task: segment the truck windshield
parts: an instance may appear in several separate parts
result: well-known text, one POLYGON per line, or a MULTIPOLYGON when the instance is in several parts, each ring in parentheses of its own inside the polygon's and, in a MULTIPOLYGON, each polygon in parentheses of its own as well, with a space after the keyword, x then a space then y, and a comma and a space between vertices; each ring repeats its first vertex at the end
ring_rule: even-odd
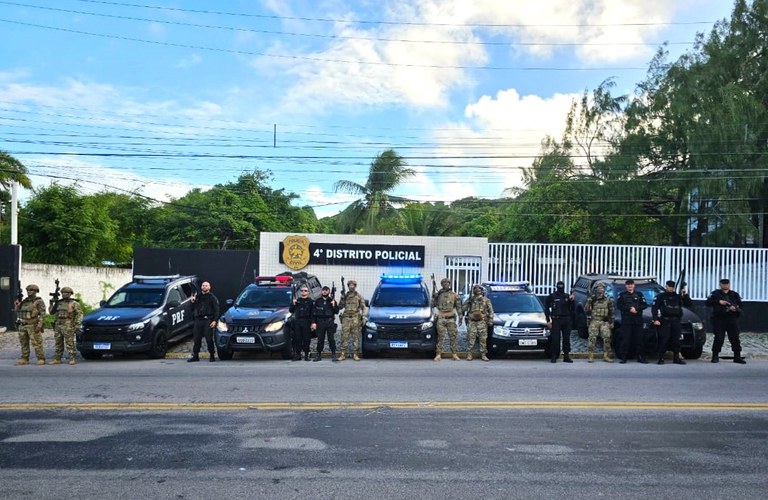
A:
POLYGON ((265 287, 261 288, 255 288, 247 289, 240 294, 235 303, 235 307, 250 308, 273 309, 290 306, 291 300, 291 289, 287 287, 278 287, 272 288, 265 287))
POLYGON ((495 313, 512 313, 517 312, 524 313, 543 312, 543 308, 539 300, 535 295, 524 293, 497 292, 495 293, 491 292, 489 296, 495 313))
POLYGON ((106 307, 158 307, 162 302, 164 293, 164 289, 146 289, 144 290, 121 290, 115 293, 106 303, 106 307))
POLYGON ((429 307, 429 297, 426 291, 420 287, 380 287, 374 297, 371 305, 375 307, 429 307))

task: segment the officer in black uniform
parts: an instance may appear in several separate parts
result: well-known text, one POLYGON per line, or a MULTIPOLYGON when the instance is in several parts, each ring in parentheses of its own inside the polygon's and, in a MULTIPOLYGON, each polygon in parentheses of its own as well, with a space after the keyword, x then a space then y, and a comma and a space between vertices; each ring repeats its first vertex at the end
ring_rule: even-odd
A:
POLYGON ((719 353, 724 343, 726 332, 734 355, 734 363, 746 364, 746 360, 741 355, 739 317, 741 313, 742 302, 738 293, 730 289, 730 281, 724 278, 720 280, 720 289, 713 291, 707 299, 706 305, 713 308, 712 318, 714 337, 711 363, 719 363, 719 353))
POLYGON ((659 340, 658 365, 664 365, 664 355, 668 348, 673 352, 673 363, 682 365, 686 364, 680 355, 681 320, 683 313, 683 307, 690 307, 692 302, 684 287, 679 295, 676 291, 676 282, 669 279, 666 283, 665 291, 658 294, 655 298, 651 308, 654 325, 658 327, 659 340))
POLYGON ((218 321, 220 312, 219 303, 217 297, 211 293, 211 287, 209 282, 203 282, 201 285, 201 293, 192 296, 194 322, 193 325, 193 356, 186 361, 191 362, 195 362, 199 361, 199 353, 201 348, 202 338, 205 337, 206 343, 209 353, 209 362, 215 362, 215 345, 213 339, 213 329, 218 321))
POLYGON ((293 315, 293 337, 292 341, 294 353, 293 361, 297 361, 301 360, 301 353, 304 352, 304 360, 309 361, 309 353, 311 337, 311 324, 314 322, 313 317, 313 310, 314 306, 313 302, 309 296, 309 289, 306 285, 302 285, 299 291, 300 297, 294 298, 289 310, 293 315))
POLYGON ((633 344, 637 351, 637 362, 644 364, 648 364, 644 354, 645 350, 645 339, 643 333, 643 321, 642 314, 643 310, 647 308, 647 303, 642 293, 635 291, 635 282, 631 278, 625 281, 625 290, 620 293, 617 300, 617 307, 621 312, 621 342, 620 363, 625 364, 633 344))
POLYGON ((548 327, 551 333, 550 338, 550 348, 551 362, 555 364, 559 357, 560 351, 561 337, 562 339, 563 362, 572 363, 570 356, 571 345, 570 344, 570 339, 572 327, 571 316, 574 306, 574 297, 572 293, 569 295, 564 292, 565 286, 564 282, 558 281, 556 284, 556 290, 547 297, 545 303, 545 313, 548 327))
POLYGON ((336 329, 335 316, 339 311, 338 305, 334 297, 331 297, 329 286, 323 286, 321 297, 315 300, 313 314, 314 321, 311 325, 312 330, 315 330, 317 337, 317 351, 313 361, 321 361, 321 357, 327 335, 333 362, 337 362, 336 355, 336 348, 335 335, 336 329))

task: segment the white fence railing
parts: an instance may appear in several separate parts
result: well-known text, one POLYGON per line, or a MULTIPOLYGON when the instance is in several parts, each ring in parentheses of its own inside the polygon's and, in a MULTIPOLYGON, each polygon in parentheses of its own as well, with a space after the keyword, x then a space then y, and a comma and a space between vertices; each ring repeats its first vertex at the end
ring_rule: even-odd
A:
POLYGON ((768 249, 665 247, 618 245, 549 244, 490 243, 489 248, 488 279, 492 281, 507 281, 528 280, 537 294, 549 293, 557 281, 563 280, 568 288, 579 275, 587 273, 608 273, 631 276, 651 275, 656 276, 660 283, 670 279, 676 280, 681 270, 685 270, 689 293, 693 299, 705 299, 710 292, 719 287, 719 279, 727 277, 731 282, 731 288, 739 293, 744 301, 768 302, 768 249))

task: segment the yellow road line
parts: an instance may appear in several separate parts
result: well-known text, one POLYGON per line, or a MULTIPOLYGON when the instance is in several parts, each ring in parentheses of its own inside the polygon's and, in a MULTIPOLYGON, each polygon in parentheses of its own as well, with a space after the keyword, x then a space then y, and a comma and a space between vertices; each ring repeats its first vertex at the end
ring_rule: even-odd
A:
POLYGON ((192 402, 183 403, 126 402, 62 403, 0 403, 0 411, 34 411, 57 410, 96 411, 241 411, 246 410, 279 411, 336 410, 372 410, 384 408, 408 410, 430 409, 435 410, 469 410, 476 409, 519 410, 626 410, 681 411, 768 411, 768 403, 692 402, 609 402, 587 401, 490 401, 486 402, 436 401, 397 401, 359 402, 192 402))

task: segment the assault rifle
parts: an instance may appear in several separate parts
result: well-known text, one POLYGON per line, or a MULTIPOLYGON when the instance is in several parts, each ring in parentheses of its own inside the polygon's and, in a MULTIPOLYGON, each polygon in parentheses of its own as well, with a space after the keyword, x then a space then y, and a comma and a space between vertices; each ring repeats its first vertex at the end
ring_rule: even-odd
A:
POLYGON ((58 312, 57 311, 60 299, 60 282, 58 278, 54 280, 55 286, 55 291, 48 294, 52 297, 50 300, 53 305, 51 314, 54 315, 58 312))
MULTIPOLYGON (((17 292, 16 299, 18 303, 21 303, 24 299, 21 280, 17 280, 17 292)), ((18 331, 21 324, 21 320, 18 316, 18 312, 16 315, 16 328, 18 331)))
POLYGON ((341 276, 341 297, 343 300, 346 296, 345 281, 343 276, 341 276))
POLYGON ((435 277, 434 273, 431 273, 432 290, 432 294, 436 296, 437 290, 435 278, 435 277))
POLYGON ((333 300, 335 300, 335 295, 337 290, 335 285, 335 281, 332 281, 331 294, 332 301, 333 300))

